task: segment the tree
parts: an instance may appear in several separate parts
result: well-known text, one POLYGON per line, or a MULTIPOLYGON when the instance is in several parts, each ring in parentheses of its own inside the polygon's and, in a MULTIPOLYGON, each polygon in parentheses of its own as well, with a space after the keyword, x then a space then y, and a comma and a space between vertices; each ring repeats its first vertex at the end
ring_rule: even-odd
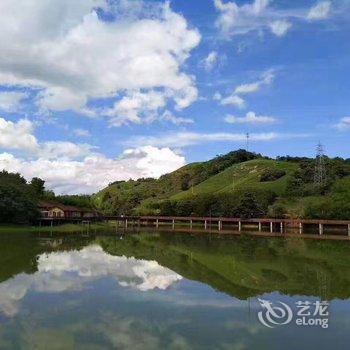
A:
POLYGON ((34 193, 39 199, 43 197, 45 193, 45 181, 37 177, 33 177, 30 183, 30 185, 34 192, 34 193))
POLYGON ((38 215, 37 203, 30 193, 30 191, 26 191, 21 187, 14 184, 4 184, 0 183, 0 222, 5 223, 28 223, 33 222, 38 215))

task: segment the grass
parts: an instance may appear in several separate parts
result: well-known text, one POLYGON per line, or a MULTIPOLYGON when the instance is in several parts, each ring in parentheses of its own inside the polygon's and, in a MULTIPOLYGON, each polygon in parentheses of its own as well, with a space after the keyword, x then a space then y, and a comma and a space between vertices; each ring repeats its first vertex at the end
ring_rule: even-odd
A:
POLYGON ((32 232, 33 227, 32 226, 20 225, 0 225, 0 234, 9 234, 7 233, 15 234, 24 233, 28 233, 32 232))
POLYGON ((214 176, 213 176, 190 189, 191 190, 184 191, 172 196, 171 199, 176 200, 182 200, 198 194, 207 194, 231 192, 231 191, 241 189, 265 189, 274 191, 277 195, 281 195, 285 190, 288 178, 293 172, 297 169, 298 165, 293 163, 262 159, 258 159, 234 165, 214 176), (265 170, 274 168, 286 171, 286 175, 275 181, 260 182, 260 176, 265 170))

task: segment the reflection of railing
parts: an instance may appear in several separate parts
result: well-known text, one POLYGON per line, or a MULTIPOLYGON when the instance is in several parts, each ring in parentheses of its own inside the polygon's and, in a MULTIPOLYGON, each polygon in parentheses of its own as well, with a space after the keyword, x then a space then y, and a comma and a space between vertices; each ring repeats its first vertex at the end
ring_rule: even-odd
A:
POLYGON ((129 225, 133 226, 136 221, 140 225, 155 226, 158 228, 167 224, 171 225, 172 229, 181 227, 192 230, 196 228, 207 230, 214 230, 225 233, 235 231, 240 233, 244 229, 248 229, 262 233, 266 235, 267 233, 274 234, 278 233, 283 234, 291 231, 303 234, 317 230, 318 236, 323 236, 325 232, 331 229, 338 231, 342 236, 350 236, 350 220, 315 220, 264 218, 249 218, 251 219, 237 218, 209 217, 199 217, 191 216, 187 217, 149 216, 132 217, 118 216, 107 216, 103 219, 108 221, 112 220, 124 223, 125 228, 129 225))
POLYGON ((203 231, 212 230, 224 233, 240 233, 246 229, 265 235, 274 235, 279 234, 298 233, 302 235, 315 230, 319 236, 323 236, 331 229, 338 231, 340 237, 350 237, 350 220, 315 220, 264 218, 252 218, 248 219, 240 218, 214 217, 194 217, 196 216, 184 217, 156 216, 102 216, 100 217, 82 218, 62 218, 58 217, 54 218, 41 218, 40 222, 60 223, 61 222, 72 222, 81 223, 98 221, 115 222, 117 228, 122 224, 123 228, 127 229, 129 227, 152 226, 158 228, 162 227, 166 229, 166 225, 170 225, 172 229, 200 230, 203 231))

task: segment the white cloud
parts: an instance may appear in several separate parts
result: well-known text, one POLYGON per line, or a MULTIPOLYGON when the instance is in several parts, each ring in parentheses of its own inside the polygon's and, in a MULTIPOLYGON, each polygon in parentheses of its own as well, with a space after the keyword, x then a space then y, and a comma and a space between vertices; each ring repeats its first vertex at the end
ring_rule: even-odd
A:
POLYGON ((51 141, 40 143, 34 135, 35 125, 34 123, 26 119, 22 119, 17 122, 8 121, 0 117, 0 149, 13 150, 18 150, 28 155, 46 159, 60 158, 71 159, 80 158, 92 154, 93 146, 86 144, 77 144, 65 141, 51 141))
POLYGON ((321 1, 311 8, 307 16, 308 19, 312 21, 314 21, 326 19, 329 17, 331 10, 331 5, 332 5, 331 1, 321 1))
MULTIPOLYGON (((125 124, 134 123, 138 124, 147 123, 151 123, 156 120, 161 121, 169 121, 177 125, 184 124, 193 123, 193 120, 180 117, 176 117, 168 110, 164 110, 166 103, 168 92, 163 92, 151 90, 145 93, 138 91, 131 91, 125 96, 115 103, 113 107, 101 111, 101 114, 109 117, 109 124, 112 126, 120 126, 125 124), (164 109, 162 113, 159 112, 164 109)), ((174 99, 179 98, 179 104, 188 104, 184 99, 180 103, 181 97, 179 96, 174 99)))
MULTIPOLYGON (((157 177, 177 169, 185 164, 185 158, 168 148, 158 148, 151 146, 144 146, 130 149, 124 152, 120 158, 115 159, 111 159, 97 153, 86 156, 81 160, 73 160, 68 158, 68 153, 57 154, 59 147, 55 148, 56 156, 66 156, 58 159, 40 158, 32 160, 26 160, 21 158, 17 158, 8 153, 0 153, 0 169, 4 169, 12 172, 19 172, 27 179, 34 177, 40 177, 46 181, 48 188, 52 189, 58 193, 93 193, 105 187, 111 182, 118 180, 122 180, 135 179, 143 177, 157 177)), ((80 152, 85 151, 71 147, 70 156, 81 156, 80 152)))
POLYGON ((79 137, 90 137, 91 135, 90 131, 88 130, 78 128, 73 130, 74 135, 78 136, 79 137))
MULTIPOLYGON (((214 0, 215 7, 219 13, 219 16, 216 22, 216 25, 224 36, 229 38, 235 35, 239 35, 246 34, 252 31, 259 31, 267 28, 278 20, 282 22, 283 17, 287 15, 280 11, 275 11, 270 8, 269 7, 271 0, 255 0, 251 3, 239 6, 235 1, 230 1, 225 3, 221 0, 214 0)), ((280 30, 272 31, 276 35, 281 37, 280 30)), ((284 29, 284 35, 291 25, 289 27, 284 29)))
MULTIPOLYGON (((28 180, 34 177, 40 177, 46 181, 49 188, 61 193, 90 193, 100 190, 111 182, 118 180, 127 180, 131 178, 135 179, 143 177, 157 177, 177 169, 185 164, 185 158, 168 148, 159 148, 148 146, 133 147, 123 152, 119 158, 111 159, 97 152, 97 148, 91 145, 83 143, 74 143, 66 141, 50 141, 39 143, 33 134, 34 130, 34 124, 27 120, 21 120, 16 123, 0 118, 0 149, 13 150, 20 150, 26 158, 20 158, 8 153, 0 153, 0 171, 4 169, 13 172, 19 172, 28 180)), ((176 122, 184 122, 182 119, 176 122)))
POLYGON ((200 36, 197 30, 189 28, 184 17, 172 11, 168 3, 146 4, 147 12, 140 1, 136 7, 117 4, 111 4, 105 0, 53 0, 49 1, 25 0, 2 0, 0 4, 1 13, 6 14, 0 23, 0 85, 30 87, 42 90, 37 97, 37 104, 43 112, 52 110, 59 111, 70 109, 93 116, 97 113, 87 108, 87 101, 96 98, 112 98, 124 93, 141 89, 145 92, 160 89, 168 100, 173 100, 178 108, 185 108, 195 101, 198 95, 194 77, 183 72, 182 67, 192 50, 199 44, 200 36), (103 21, 94 9, 100 5, 108 12, 114 11, 117 21, 103 21))
POLYGON ((261 85, 260 82, 255 82, 253 83, 243 84, 236 87, 234 93, 239 94, 248 94, 256 92, 259 90, 261 85))
POLYGON ((158 110, 166 106, 166 97, 163 93, 155 91, 148 91, 146 94, 139 91, 134 91, 129 93, 117 102, 115 103, 113 107, 102 112, 106 116, 110 117, 109 122, 111 126, 120 126, 124 124, 133 123, 151 122, 156 118, 158 110))
POLYGON ((345 117, 341 119, 335 126, 338 130, 343 131, 350 129, 350 117, 345 117))
POLYGON ((213 99, 219 101, 221 105, 231 105, 241 109, 244 109, 246 106, 246 102, 240 95, 245 95, 254 93, 259 91, 263 85, 270 85, 273 81, 275 76, 274 71, 270 69, 264 72, 261 76, 259 80, 254 82, 240 85, 236 87, 231 95, 224 97, 218 92, 214 93, 213 99))
POLYGON ((279 37, 281 37, 285 35, 289 30, 292 26, 292 24, 286 20, 277 20, 271 23, 270 22, 270 26, 272 33, 279 37))
POLYGON ((248 34, 246 33, 255 32, 261 34, 268 30, 278 37, 282 37, 289 31, 293 24, 293 21, 312 21, 325 19, 329 17, 332 7, 332 2, 328 0, 324 1, 320 1, 310 9, 306 8, 290 8, 284 9, 272 5, 277 3, 270 0, 253 0, 249 3, 239 5, 237 1, 232 1, 214 0, 214 4, 216 9, 219 13, 218 17, 216 21, 216 25, 224 38, 229 39, 234 36, 248 34))
POLYGON ((40 147, 36 153, 38 157, 46 159, 58 159, 56 158, 65 159, 75 159, 90 155, 95 147, 88 144, 78 144, 70 142, 64 141, 48 141, 50 142, 45 142, 40 145, 40 147))
POLYGON ((125 287, 139 290, 140 292, 159 289, 164 290, 170 287, 175 283, 181 280, 182 276, 171 270, 160 265, 155 261, 140 260, 123 256, 113 256, 105 253, 101 247, 97 245, 91 245, 80 250, 76 250, 61 252, 46 253, 38 256, 38 271, 31 275, 23 273, 16 276, 0 284, 0 311, 8 316, 13 316, 17 314, 21 301, 25 296, 29 290, 44 293, 56 293, 65 291, 78 292, 88 287, 91 282, 108 277, 114 279, 120 287, 125 287))
POLYGON ((38 143, 34 135, 33 136, 34 127, 33 123, 26 119, 22 119, 17 122, 8 121, 0 117, 0 148, 9 149, 26 150, 30 152, 37 151, 39 147, 38 143))
POLYGON ((248 112, 245 117, 237 117, 230 115, 225 117, 225 121, 228 123, 233 124, 256 124, 260 125, 267 124, 272 124, 276 122, 277 120, 276 118, 268 116, 261 116, 257 115, 253 112, 248 112))
POLYGON ((176 125, 184 125, 193 124, 194 122, 194 120, 189 118, 178 117, 172 114, 170 111, 166 110, 160 118, 160 120, 162 120, 170 122, 176 125))
POLYGON ((2 91, 4 92, 0 92, 0 109, 7 112, 15 112, 19 110, 21 105, 22 101, 28 97, 28 94, 24 93, 25 92, 7 91, 2 91))
POLYGON ((263 73, 258 81, 252 83, 244 84, 237 86, 234 91, 234 94, 240 94, 242 95, 254 93, 260 90, 262 86, 272 84, 273 81, 275 77, 274 71, 270 69, 271 70, 268 70, 263 73))
POLYGON ((206 71, 211 71, 218 63, 218 52, 214 51, 213 51, 209 53, 207 57, 206 57, 201 61, 201 65, 203 66, 206 71))
POLYGON ((241 109, 245 108, 246 104, 244 100, 244 99, 237 95, 233 94, 221 99, 220 102, 221 105, 231 105, 241 109))

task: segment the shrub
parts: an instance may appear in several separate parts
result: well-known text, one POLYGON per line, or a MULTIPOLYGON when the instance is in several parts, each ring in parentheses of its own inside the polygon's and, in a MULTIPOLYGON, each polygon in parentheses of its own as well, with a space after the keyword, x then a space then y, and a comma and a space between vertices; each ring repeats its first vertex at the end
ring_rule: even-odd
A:
POLYGON ((287 213, 287 209, 282 204, 276 203, 269 207, 268 214, 271 217, 279 218, 283 218, 285 217, 287 213))
POLYGON ((260 178, 260 182, 274 181, 286 175, 286 173, 284 170, 276 169, 267 169, 261 174, 260 178))

